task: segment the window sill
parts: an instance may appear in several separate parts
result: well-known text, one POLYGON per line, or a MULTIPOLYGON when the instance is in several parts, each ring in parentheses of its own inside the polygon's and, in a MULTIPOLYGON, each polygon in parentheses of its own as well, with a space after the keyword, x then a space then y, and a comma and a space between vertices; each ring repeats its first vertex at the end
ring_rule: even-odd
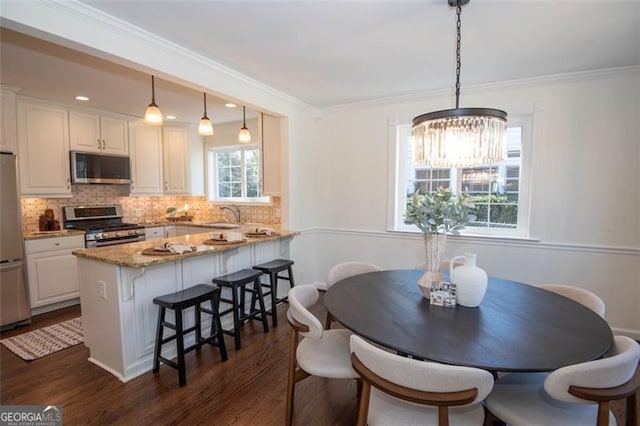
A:
MULTIPOLYGON (((481 234, 465 233, 460 235, 450 234, 449 233, 447 238, 456 241, 472 241, 513 242, 540 242, 540 240, 536 238, 511 235, 495 235, 481 234)), ((423 234, 418 230, 415 231, 405 230, 387 229, 387 232, 394 234, 420 236, 423 234)))
POLYGON ((268 197, 269 199, 265 201, 245 200, 209 200, 208 203, 211 206, 238 205, 236 206, 260 206, 267 207, 273 205, 273 201, 272 197, 268 197))

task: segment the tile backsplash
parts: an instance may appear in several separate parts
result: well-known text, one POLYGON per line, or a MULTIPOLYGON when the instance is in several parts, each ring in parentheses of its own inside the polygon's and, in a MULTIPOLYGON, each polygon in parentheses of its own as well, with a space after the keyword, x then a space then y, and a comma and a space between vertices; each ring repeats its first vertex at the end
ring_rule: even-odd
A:
MULTIPOLYGON (((166 211, 168 207, 182 208, 186 203, 189 207, 189 215, 194 216, 194 221, 207 222, 234 222, 234 216, 229 210, 221 210, 220 206, 208 203, 205 196, 136 196, 122 195, 120 185, 72 185, 72 198, 23 198, 21 202, 23 219, 23 227, 26 233, 38 229, 39 216, 47 209, 53 209, 56 220, 63 226, 62 208, 66 206, 121 204, 124 212, 123 222, 143 224, 164 221, 167 216, 166 211)), ((240 211, 242 222, 260 223, 274 225, 281 225, 280 197, 272 197, 272 204, 267 206, 252 206, 237 205, 240 211)))

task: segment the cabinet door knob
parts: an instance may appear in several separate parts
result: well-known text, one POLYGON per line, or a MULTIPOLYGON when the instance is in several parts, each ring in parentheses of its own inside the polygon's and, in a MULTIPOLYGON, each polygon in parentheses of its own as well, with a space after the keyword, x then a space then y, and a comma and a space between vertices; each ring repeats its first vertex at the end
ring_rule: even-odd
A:
POLYGON ((70 179, 68 178, 66 179, 67 185, 67 189, 70 189, 70 179))
POLYGON ((101 140, 99 139, 97 139, 98 145, 98 149, 101 149, 101 140))
POLYGON ((60 246, 60 243, 57 242, 53 244, 56 246, 60 246))

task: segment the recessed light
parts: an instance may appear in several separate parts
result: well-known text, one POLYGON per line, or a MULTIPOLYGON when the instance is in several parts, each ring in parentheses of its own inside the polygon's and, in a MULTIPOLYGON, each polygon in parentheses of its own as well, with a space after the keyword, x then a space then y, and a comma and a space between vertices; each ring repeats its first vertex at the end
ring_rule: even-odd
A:
POLYGON ((237 105, 233 103, 225 103, 225 105, 223 106, 230 108, 235 108, 237 105))
POLYGON ((168 120, 175 120, 176 118, 176 116, 170 115, 166 115, 165 119, 166 118, 168 120))
POLYGON ((79 95, 74 97, 76 98, 75 99, 79 101, 88 101, 89 99, 90 98, 85 96, 79 95))

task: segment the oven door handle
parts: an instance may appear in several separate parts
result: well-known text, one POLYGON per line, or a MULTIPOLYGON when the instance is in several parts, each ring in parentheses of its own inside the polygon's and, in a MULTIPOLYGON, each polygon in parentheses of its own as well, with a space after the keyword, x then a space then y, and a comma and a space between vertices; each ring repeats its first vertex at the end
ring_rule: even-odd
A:
POLYGON ((94 245, 91 245, 91 247, 101 247, 120 244, 124 244, 128 243, 144 241, 146 236, 141 235, 131 238, 123 238, 105 239, 97 241, 94 241, 94 245))

